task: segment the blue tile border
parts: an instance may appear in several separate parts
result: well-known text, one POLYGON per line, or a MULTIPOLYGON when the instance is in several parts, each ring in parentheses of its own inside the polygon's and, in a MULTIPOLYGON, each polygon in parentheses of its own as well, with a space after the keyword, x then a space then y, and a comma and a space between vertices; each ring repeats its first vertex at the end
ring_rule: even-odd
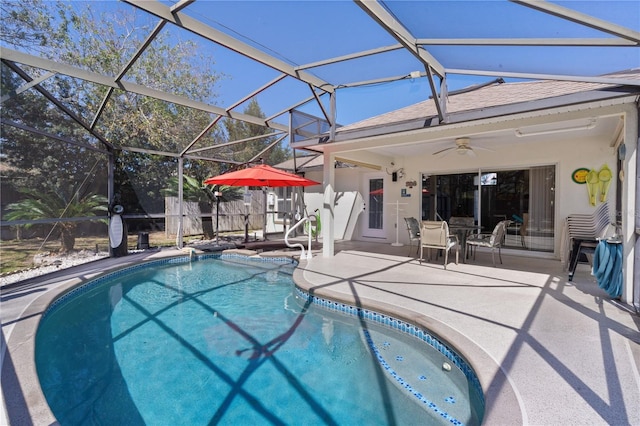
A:
MULTIPOLYGON (((484 412, 484 394, 477 375, 464 359, 444 343, 424 329, 407 322, 385 314, 320 297, 311 294, 296 286, 296 292, 298 296, 307 301, 329 310, 339 312, 375 322, 415 337, 426 343, 446 357, 457 367, 461 370, 479 397, 484 412)), ((451 424, 462 425, 458 420, 451 418, 443 411, 438 409, 436 405, 417 392, 390 368, 374 344, 366 330, 365 336, 369 344, 383 368, 400 384, 429 408, 439 415, 446 418, 451 424)))

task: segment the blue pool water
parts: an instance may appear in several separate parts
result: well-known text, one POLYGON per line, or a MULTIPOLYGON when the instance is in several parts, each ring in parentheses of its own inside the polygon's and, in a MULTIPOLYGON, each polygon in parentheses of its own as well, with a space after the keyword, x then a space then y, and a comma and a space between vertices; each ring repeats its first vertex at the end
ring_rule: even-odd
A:
POLYGON ((456 365, 447 373, 441 365, 450 360, 421 340, 379 324, 314 305, 301 292, 295 291, 291 276, 296 265, 289 262, 257 261, 236 257, 140 267, 85 286, 53 304, 40 323, 36 340, 36 364, 41 386, 54 415, 62 425, 100 425, 303 424, 478 424, 481 417, 481 397, 456 365))

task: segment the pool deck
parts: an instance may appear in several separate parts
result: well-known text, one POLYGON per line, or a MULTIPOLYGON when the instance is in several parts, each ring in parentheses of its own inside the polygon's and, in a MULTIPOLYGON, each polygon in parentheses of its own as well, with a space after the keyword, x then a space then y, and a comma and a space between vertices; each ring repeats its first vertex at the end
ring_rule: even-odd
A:
MULTIPOLYGON (((424 326, 451 343, 474 367, 485 392, 487 405, 484 424, 491 425, 600 425, 640 425, 640 317, 628 306, 610 299, 598 286, 587 265, 579 264, 573 282, 569 283, 562 264, 556 260, 503 254, 504 264, 493 267, 490 253, 478 252, 476 260, 456 265, 452 260, 444 271, 441 258, 421 264, 409 255, 409 248, 377 243, 344 242, 337 245, 335 257, 324 259, 318 251, 311 260, 301 262, 293 277, 300 287, 314 294, 389 314, 424 326)), ((35 331, 41 314, 57 294, 109 270, 143 261, 184 254, 177 250, 161 250, 102 260, 2 288, 0 310, 2 325, 2 395, 4 403, 0 424, 6 421, 12 425, 47 425, 56 422, 45 403, 38 384, 33 359, 35 331)))

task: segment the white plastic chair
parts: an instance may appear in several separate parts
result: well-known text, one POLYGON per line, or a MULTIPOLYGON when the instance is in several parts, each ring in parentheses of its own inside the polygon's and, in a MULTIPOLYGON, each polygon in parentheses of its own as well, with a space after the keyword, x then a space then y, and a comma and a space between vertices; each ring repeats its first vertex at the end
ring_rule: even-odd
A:
POLYGON ((419 260, 422 264, 423 256, 423 248, 443 250, 445 255, 444 258, 444 270, 447 267, 449 251, 455 247, 456 249, 456 259, 455 263, 458 264, 459 260, 459 245, 457 236, 449 234, 449 228, 446 221, 423 221, 420 232, 420 256, 419 260))

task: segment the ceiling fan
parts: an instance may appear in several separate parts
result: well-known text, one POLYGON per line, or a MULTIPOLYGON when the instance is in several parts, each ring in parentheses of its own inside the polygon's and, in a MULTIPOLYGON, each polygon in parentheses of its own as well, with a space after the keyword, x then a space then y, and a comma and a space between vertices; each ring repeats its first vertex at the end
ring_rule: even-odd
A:
MULTIPOLYGON (((443 149, 439 151, 433 153, 433 155, 437 155, 445 152, 454 151, 460 155, 466 155, 475 157, 475 153, 473 148, 471 148, 470 143, 470 138, 465 137, 455 139, 456 146, 443 149)), ((481 149, 487 149, 485 148, 478 148, 481 149)))

